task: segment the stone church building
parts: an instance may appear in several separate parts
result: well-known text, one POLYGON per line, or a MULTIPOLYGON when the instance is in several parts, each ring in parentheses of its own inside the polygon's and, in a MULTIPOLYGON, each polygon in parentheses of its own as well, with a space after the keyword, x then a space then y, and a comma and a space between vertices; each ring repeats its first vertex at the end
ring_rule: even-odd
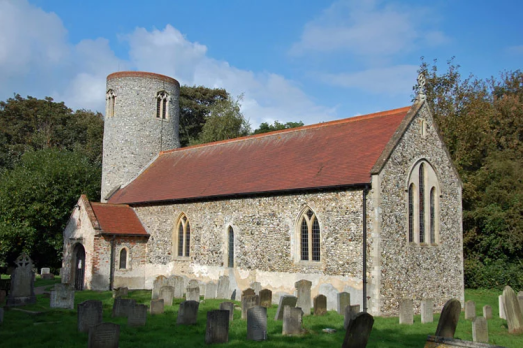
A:
POLYGON ((217 281, 220 276, 229 276, 231 290, 241 291, 256 281, 277 295, 294 293, 294 282, 303 279, 312 281, 312 296, 321 293, 331 296, 339 291, 351 292, 351 302, 362 306, 375 316, 397 313, 399 299, 430 299, 440 308, 449 298, 464 299, 462 236, 462 184, 439 134, 423 94, 419 95, 412 106, 324 123, 183 148, 179 148, 179 83, 170 77, 146 72, 117 72, 108 76, 103 155, 102 202, 91 202, 83 195, 74 208, 64 233, 63 282, 74 283, 77 289, 106 290, 124 285, 132 289, 151 289, 156 276, 178 275, 204 283, 217 281))

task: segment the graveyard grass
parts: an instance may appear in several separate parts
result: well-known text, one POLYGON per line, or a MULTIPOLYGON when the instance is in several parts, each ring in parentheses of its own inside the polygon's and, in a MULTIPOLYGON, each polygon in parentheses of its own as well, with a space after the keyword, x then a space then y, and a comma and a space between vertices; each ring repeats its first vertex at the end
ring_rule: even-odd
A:
MULTIPOLYGON (((177 312, 181 299, 175 299, 172 306, 166 307, 163 315, 152 316, 148 314, 146 327, 128 328, 126 318, 111 318, 113 301, 111 292, 82 291, 75 294, 75 305, 91 298, 103 301, 103 321, 121 324, 120 347, 205 347, 206 312, 218 308, 222 300, 206 300, 200 303, 197 326, 176 326, 177 312)), ((53 309, 49 308, 50 301, 49 295, 37 295, 37 304, 20 308, 29 311, 42 312, 38 314, 32 314, 11 309, 5 311, 4 322, 0 326, 0 341, 4 347, 87 347, 87 334, 77 332, 77 310, 53 309)), ((246 341, 246 320, 241 320, 241 310, 235 310, 234 321, 230 324, 229 341, 225 346, 234 347, 307 347, 320 348, 341 347, 345 333, 343 329, 343 317, 331 310, 323 317, 308 316, 303 318, 303 326, 308 332, 300 337, 290 337, 282 336, 282 321, 274 321, 277 305, 268 309, 268 340, 263 342, 246 341), (323 328, 332 328, 337 330, 335 334, 322 333, 323 328)), ((439 314, 434 314, 434 323, 421 324, 419 315, 415 316, 413 325, 399 325, 398 317, 386 318, 376 317, 369 342, 368 347, 423 347, 427 336, 435 333, 439 314)), ((508 335, 506 320, 499 319, 498 304, 498 296, 500 292, 496 290, 466 290, 466 300, 475 300, 477 316, 481 316, 483 305, 491 305, 494 318, 488 321, 489 333, 489 343, 509 347, 523 347, 523 336, 508 335)), ((454 337, 472 341, 472 326, 470 320, 465 320, 463 311, 454 337)), ((140 303, 150 305, 151 291, 129 291, 129 297, 140 303)), ((53 281, 37 280, 35 285, 52 288, 53 281)), ((238 309, 241 303, 235 302, 238 309)))

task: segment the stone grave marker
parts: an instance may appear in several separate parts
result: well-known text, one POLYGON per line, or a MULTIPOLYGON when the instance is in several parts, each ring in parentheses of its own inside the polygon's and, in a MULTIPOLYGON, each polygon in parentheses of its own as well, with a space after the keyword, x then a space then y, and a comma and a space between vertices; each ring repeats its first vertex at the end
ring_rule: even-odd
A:
POLYGON ((414 317, 413 308, 413 300, 411 299, 401 299, 399 305, 399 323, 401 324, 412 325, 413 323, 413 315, 414 317))
POLYGON ((180 299, 184 297, 184 292, 185 288, 184 283, 184 278, 180 276, 172 276, 171 279, 172 285, 174 288, 174 298, 178 298, 180 299))
POLYGON ((322 294, 326 296, 327 300, 327 310, 337 310, 337 297, 338 291, 333 285, 328 283, 325 283, 320 285, 319 290, 319 294, 322 294))
POLYGON ((251 308, 260 304, 259 297, 258 295, 244 295, 246 296, 242 296, 242 302, 241 300, 242 306, 242 313, 241 318, 246 320, 247 316, 247 311, 251 308))
POLYGON ((91 328, 89 332, 88 343, 88 348, 118 348, 119 346, 120 325, 112 323, 101 323, 91 328))
POLYGON ((210 282, 206 284, 204 299, 214 299, 216 298, 217 290, 217 286, 215 283, 211 282, 210 282))
POLYGON ((186 289, 186 301, 195 301, 199 302, 200 300, 200 290, 199 285, 192 283, 190 283, 194 281, 191 280, 189 283, 188 287, 186 289))
POLYGON ((327 300, 325 296, 320 294, 313 298, 314 315, 316 316, 322 316, 326 314, 327 312, 327 300))
POLYGON ((296 307, 301 308, 305 316, 310 315, 311 311, 311 292, 312 282, 305 280, 301 280, 297 282, 296 281, 295 285, 297 297, 297 302, 296 307))
POLYGON ((458 323, 461 311, 461 304, 459 300, 455 299, 450 299, 452 300, 447 301, 442 310, 438 323, 437 329, 435 335, 436 336, 447 338, 454 338, 455 331, 458 323))
POLYGON ((241 294, 241 298, 242 300, 244 296, 252 296, 256 295, 255 290, 251 288, 246 288, 248 289, 243 290, 241 294))
POLYGON ((278 307, 274 320, 283 320, 283 314, 284 308, 285 306, 289 306, 293 308, 295 307, 297 302, 297 297, 288 295, 284 295, 280 297, 280 299, 278 307))
POLYGON ((486 304, 483 308, 483 317, 488 320, 488 319, 492 319, 492 310, 491 306, 487 305, 486 304))
POLYGON ((127 317, 136 303, 134 299, 122 299, 121 297, 117 297, 114 301, 113 306, 112 316, 115 317, 127 317))
POLYGON ((188 281, 187 287, 199 287, 200 285, 198 281, 199 280, 192 279, 188 281))
POLYGON ((234 303, 230 302, 224 302, 220 303, 220 310, 225 310, 229 311, 229 322, 232 322, 234 317, 234 303))
POLYGON ((197 323, 197 317, 199 305, 199 301, 194 301, 191 300, 187 301, 183 301, 180 305, 177 318, 177 325, 192 325, 197 323))
POLYGON ((51 280, 55 278, 55 276, 53 274, 49 273, 47 274, 41 275, 41 278, 45 280, 51 280))
POLYGON ((421 300, 421 322, 424 323, 429 323, 433 322, 433 300, 431 299, 421 300))
POLYGON ((157 276, 153 282, 153 287, 151 295, 151 299, 158 299, 160 294, 160 290, 162 286, 169 285, 168 282, 169 284, 167 277, 160 275, 161 276, 157 276))
POLYGON ((520 310, 523 314, 523 291, 519 291, 517 296, 520 307, 520 310))
POLYGON ((127 297, 128 295, 128 291, 129 291, 127 287, 121 287, 113 289, 112 296, 113 298, 122 297, 127 297))
POLYGON ((154 299, 156 300, 151 300, 150 307, 150 311, 151 315, 163 314, 164 312, 164 300, 162 299, 154 299))
POLYGON ((145 326, 147 318, 147 313, 148 309, 147 305, 143 304, 136 304, 129 312, 129 314, 127 318, 127 322, 128 326, 136 327, 139 326, 145 326))
POLYGON ((499 317, 503 319, 506 319, 503 303, 503 295, 499 295, 498 297, 499 311, 499 317))
POLYGON ((228 343, 229 319, 229 310, 213 310, 207 312, 207 321, 205 339, 205 344, 224 343, 228 343))
POLYGON ((504 309, 508 327, 508 332, 512 334, 518 334, 523 332, 523 317, 519 306, 519 302, 515 293, 510 286, 506 286, 503 291, 503 307, 504 309))
POLYGON ((36 303, 36 297, 34 291, 34 279, 35 275, 32 269, 33 269, 32 261, 27 254, 23 253, 16 259, 15 263, 17 266, 11 274, 11 283, 6 304, 7 307, 16 306, 21 306, 36 303))
POLYGON ((222 299, 230 299, 231 294, 229 288, 229 277, 227 276, 220 276, 218 281, 217 298, 222 299))
POLYGON ((167 285, 165 285, 160 288, 159 299, 163 299, 164 301, 164 306, 172 306, 173 302, 174 294, 174 287, 167 285))
POLYGON ((259 291, 260 302, 260 306, 268 308, 271 307, 272 303, 272 291, 268 289, 263 289, 259 291))
POLYGON ((337 294, 337 308, 338 314, 343 315, 344 315, 345 311, 345 307, 350 306, 350 294, 347 292, 342 292, 337 294))
POLYGON ((358 313, 350 323, 346 330, 346 332, 342 346, 342 348, 363 348, 367 345, 369 337, 371 333, 374 321, 373 316, 367 313, 363 312, 362 313, 358 313))
POLYGON ((77 326, 79 332, 89 332, 90 328, 102 323, 102 317, 103 309, 102 302, 98 300, 88 300, 81 303, 77 305, 77 326))
POLYGON ((283 322, 282 331, 282 335, 298 335, 303 334, 302 323, 303 312, 301 308, 296 307, 284 306, 283 322))
POLYGON ((358 313, 360 313, 360 305, 350 305, 345 308, 344 319, 344 329, 347 329, 350 324, 351 321, 355 318, 358 313))
POLYGON ((267 308, 260 306, 256 306, 249 309, 247 313, 247 340, 262 341, 267 339, 267 308))
POLYGON ((74 305, 75 291, 65 284, 55 284, 53 290, 51 290, 50 301, 50 308, 57 308, 74 309, 74 305))
POLYGON ((473 320, 476 316, 476 309, 475 302, 473 301, 467 301, 465 304, 465 319, 468 320, 473 320))
POLYGON ((41 268, 41 275, 48 274, 50 274, 50 268, 41 268))
POLYGON ((259 282, 253 282, 250 284, 250 288, 251 288, 255 291, 255 295, 259 295, 259 293, 262 289, 261 283, 259 282))
POLYGON ((477 317, 473 319, 472 324, 472 330, 473 342, 489 343, 488 342, 488 324, 486 318, 482 317, 477 317))

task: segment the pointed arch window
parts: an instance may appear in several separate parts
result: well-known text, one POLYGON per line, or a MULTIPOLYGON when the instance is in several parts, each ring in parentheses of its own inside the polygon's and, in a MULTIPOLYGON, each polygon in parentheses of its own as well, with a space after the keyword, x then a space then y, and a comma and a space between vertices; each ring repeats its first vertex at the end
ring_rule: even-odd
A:
POLYGON ((111 89, 109 89, 106 93, 106 117, 112 117, 114 116, 115 104, 115 100, 116 96, 113 90, 111 89))
POLYGON ((126 248, 122 248, 120 252, 119 259, 119 268, 122 269, 127 269, 127 257, 128 253, 126 248))
POLYGON ((419 205, 419 242, 424 244, 425 240, 425 184, 425 180, 424 163, 421 163, 419 167, 419 205))
POLYGON ((409 238, 409 242, 414 242, 414 188, 415 190, 414 185, 412 182, 409 186, 408 193, 408 222, 409 238))
POLYGON ((302 215, 299 221, 300 235, 300 260, 305 261, 320 261, 321 259, 320 243, 321 239, 320 230, 320 226, 316 216, 311 209, 307 209, 302 215))
POLYGON ((168 105, 169 97, 168 93, 164 91, 159 91, 156 98, 157 100, 157 107, 156 118, 161 119, 166 119, 169 117, 168 112, 168 105))
POLYGON ((177 227, 177 232, 178 236, 177 241, 178 239, 177 255, 181 257, 188 257, 190 254, 190 225, 189 221, 184 214, 179 220, 177 227))
POLYGON ((234 268, 234 231, 232 227, 233 226, 229 226, 228 231, 228 267, 232 268, 233 266, 234 268))

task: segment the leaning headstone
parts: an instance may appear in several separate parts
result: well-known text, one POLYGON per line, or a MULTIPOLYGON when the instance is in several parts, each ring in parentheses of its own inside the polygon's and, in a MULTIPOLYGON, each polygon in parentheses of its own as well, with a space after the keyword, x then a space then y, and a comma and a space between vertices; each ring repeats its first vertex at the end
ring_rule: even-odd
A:
POLYGON ((428 299, 426 300, 422 300, 421 303, 421 322, 424 323, 429 323, 433 322, 433 301, 432 299, 428 299))
POLYGON ((483 317, 486 319, 492 319, 492 310, 491 306, 487 305, 486 304, 483 308, 483 317))
POLYGON ((136 304, 135 300, 133 299, 122 299, 121 297, 117 297, 114 301, 113 306, 112 316, 115 317, 127 317, 132 309, 136 304))
POLYGON ((339 315, 344 315, 345 311, 345 307, 349 306, 350 304, 350 294, 347 292, 342 292, 337 294, 337 310, 339 315))
POLYGON ((230 299, 229 281, 229 277, 227 276, 220 276, 218 282, 217 298, 222 299, 230 299))
POLYGON ((297 282, 296 281, 295 285, 297 297, 297 302, 296 307, 301 308, 305 316, 310 315, 311 311, 311 292, 312 282, 305 280, 301 280, 297 282))
POLYGON ((261 341, 267 339, 267 307, 256 306, 249 309, 247 313, 247 340, 261 341))
POLYGON ((259 291, 260 302, 260 306, 268 308, 271 307, 272 303, 272 291, 268 289, 263 289, 259 291))
POLYGON ((147 313, 148 309, 147 305, 143 304, 137 304, 131 309, 127 318, 128 327, 129 326, 135 327, 140 326, 145 326, 147 317, 147 313))
POLYGON ((222 302, 220 305, 220 310, 225 310, 229 311, 229 322, 232 322, 234 317, 234 303, 230 302, 222 302))
POLYGON ((217 285, 214 283, 210 282, 206 284, 204 299, 215 299, 216 297, 217 289, 217 285))
POLYGON ((295 296, 285 295, 280 297, 280 301, 279 304, 274 320, 283 320, 283 314, 284 308, 285 306, 289 306, 293 308, 295 307, 297 302, 297 298, 295 296))
POLYGON ((296 308, 288 306, 285 306, 284 309, 283 319, 282 334, 285 335, 298 335, 303 334, 302 323, 303 312, 301 308, 297 307, 296 308))
POLYGON ((151 315, 163 314, 164 312, 164 300, 162 299, 154 299, 156 300, 151 300, 150 307, 150 311, 151 315))
POLYGON ((121 287, 117 288, 114 288, 113 291, 112 296, 113 298, 122 297, 127 297, 128 295, 128 288, 126 287, 121 287))
POLYGON ((251 288, 246 288, 248 289, 243 290, 241 294, 241 298, 242 300, 244 296, 252 296, 256 295, 255 290, 251 288))
POLYGON ((256 295, 259 295, 259 293, 262 289, 261 283, 259 282, 252 282, 250 285, 250 289, 251 287, 254 291, 256 295))
POLYGON ((327 312, 327 300, 325 296, 320 294, 313 298, 314 315, 316 316, 322 316, 326 314, 327 312))
POLYGON ((344 329, 347 329, 350 324, 350 323, 356 316, 356 315, 360 313, 360 305, 350 305, 345 308, 344 319, 344 329))
POLYGON ((506 319, 506 317, 503 304, 503 295, 499 295, 498 297, 499 311, 499 317, 502 319, 506 319))
POLYGON ((455 299, 450 299, 452 300, 447 301, 442 310, 438 323, 437 329, 435 335, 436 336, 447 338, 454 338, 455 331, 458 323, 461 311, 461 304, 459 300, 455 299))
POLYGON ((163 299, 164 301, 164 306, 172 306, 174 295, 174 287, 167 285, 165 285, 160 288, 159 298, 157 299, 163 299))
POLYGON ((327 300, 327 309, 328 311, 333 310, 337 310, 337 297, 338 291, 333 285, 328 283, 325 283, 320 285, 319 290, 319 294, 322 294, 326 296, 327 300))
POLYGON ((477 317, 473 319, 472 326, 472 330, 473 342, 477 342, 488 343, 488 326, 486 318, 482 317, 477 317))
POLYGON ((508 332, 512 334, 518 334, 523 332, 523 317, 520 309, 518 300, 516 295, 510 286, 505 286, 503 293, 503 307, 505 312, 508 328, 508 332))
POLYGON ((199 302, 200 300, 200 290, 199 285, 194 286, 196 285, 194 283, 190 283, 193 281, 191 281, 186 289, 186 301, 195 301, 199 302))
POLYGON ((65 284, 55 284, 54 288, 51 292, 50 299, 50 308, 57 308, 74 309, 74 305, 75 291, 65 284))
POLYGON ((205 343, 209 344, 220 343, 228 343, 229 319, 229 312, 226 310, 213 310, 207 312, 207 321, 205 339, 205 343))
POLYGON ((476 316, 476 309, 475 302, 473 301, 467 301, 465 304, 465 319, 468 320, 473 320, 476 316))
POLYGON ((101 323, 91 328, 89 332, 88 343, 88 348, 118 348, 119 346, 120 325, 112 323, 101 323))
POLYGON ((367 313, 363 312, 356 315, 347 328, 343 343, 341 348, 363 348, 367 345, 369 337, 371 333, 374 321, 373 316, 367 313))
POLYGON ((259 296, 257 295, 245 295, 247 296, 242 296, 242 301, 241 299, 242 307, 242 314, 241 318, 246 320, 247 316, 247 313, 249 309, 260 304, 259 301, 259 296))
POLYGON ((89 332, 90 328, 102 323, 102 317, 103 309, 102 302, 98 300, 88 300, 81 303, 77 305, 77 326, 79 332, 89 332))
POLYGON ((17 266, 17 268, 12 272, 11 277, 10 289, 8 295, 6 305, 7 307, 16 306, 21 306, 36 303, 36 297, 34 291, 34 277, 32 261, 27 254, 23 253, 14 261, 17 266))
POLYGON ((413 300, 411 299, 401 299, 399 305, 399 323, 401 324, 412 325, 413 323, 413 300))
POLYGON ((185 286, 184 285, 184 281, 183 277, 179 276, 173 276, 172 278, 171 276, 172 282, 172 284, 174 288, 174 298, 180 298, 180 299, 184 297, 185 286))
POLYGON ((194 301, 191 300, 187 301, 183 301, 180 305, 177 318, 177 325, 192 325, 197 323, 197 318, 199 303, 199 301, 194 301))
POLYGON ((41 275, 48 274, 50 274, 50 268, 41 268, 41 275))

